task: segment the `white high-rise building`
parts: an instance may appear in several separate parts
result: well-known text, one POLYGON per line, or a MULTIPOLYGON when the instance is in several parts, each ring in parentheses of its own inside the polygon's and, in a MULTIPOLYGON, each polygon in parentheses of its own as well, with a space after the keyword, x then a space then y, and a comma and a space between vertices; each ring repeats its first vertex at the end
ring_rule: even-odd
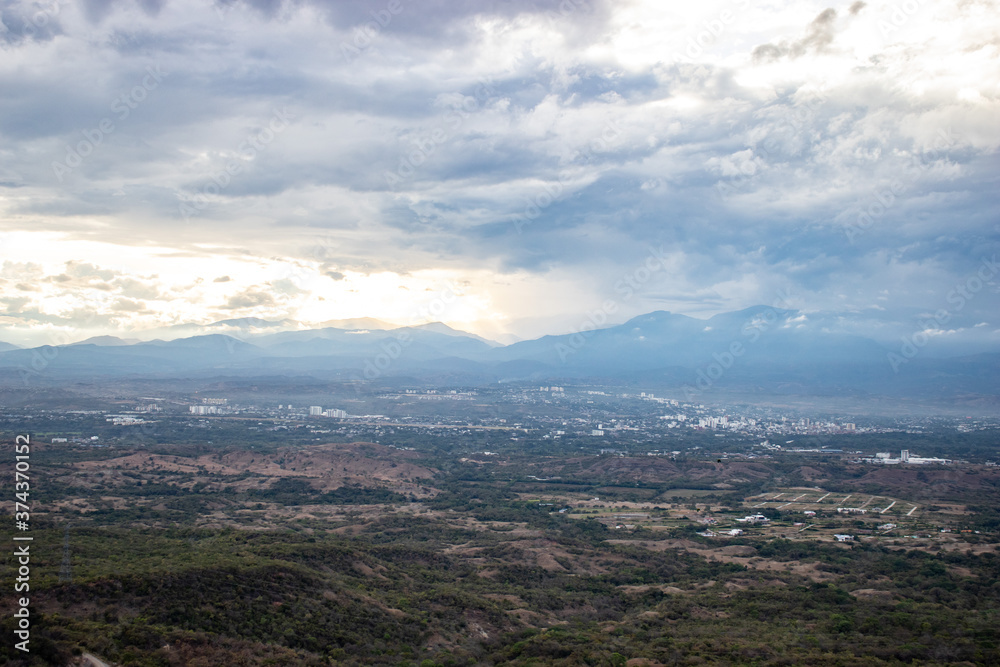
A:
POLYGON ((309 416, 323 416, 323 408, 320 406, 310 406, 309 411, 309 416))

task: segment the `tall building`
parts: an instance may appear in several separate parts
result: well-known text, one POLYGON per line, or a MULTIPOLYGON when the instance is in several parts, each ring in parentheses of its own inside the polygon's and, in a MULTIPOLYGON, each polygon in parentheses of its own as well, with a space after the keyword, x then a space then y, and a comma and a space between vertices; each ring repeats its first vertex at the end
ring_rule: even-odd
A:
POLYGON ((309 416, 323 416, 323 408, 320 406, 310 406, 309 411, 309 416))
POLYGON ((907 450, 901 450, 901 453, 900 458, 901 462, 905 462, 909 461, 909 451, 907 450))

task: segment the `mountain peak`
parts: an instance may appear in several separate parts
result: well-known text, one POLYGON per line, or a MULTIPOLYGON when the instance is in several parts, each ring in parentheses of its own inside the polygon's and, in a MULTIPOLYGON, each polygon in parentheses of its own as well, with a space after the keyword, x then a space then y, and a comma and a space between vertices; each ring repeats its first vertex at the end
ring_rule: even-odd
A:
POLYGON ((363 317, 359 318, 339 319, 325 321, 316 326, 323 328, 331 328, 345 330, 390 330, 398 328, 398 325, 374 318, 368 317, 363 317))
POLYGON ((469 332, 455 329, 441 322, 432 322, 413 326, 407 328, 423 330, 450 336, 463 337, 471 338, 487 344, 493 347, 500 347, 501 344, 469 332))
POLYGON ((126 346, 141 342, 139 339, 123 339, 109 335, 101 335, 88 338, 84 340, 69 344, 72 345, 92 345, 109 347, 114 346, 126 346))
POLYGON ((270 328, 291 325, 292 321, 287 319, 277 320, 267 320, 255 317, 247 317, 243 318, 234 318, 217 321, 205 326, 207 328, 223 326, 242 328, 255 327, 266 327, 270 328))
POLYGON ((695 319, 685 315, 662 310, 658 310, 634 317, 618 326, 629 327, 676 324, 698 322, 695 319))

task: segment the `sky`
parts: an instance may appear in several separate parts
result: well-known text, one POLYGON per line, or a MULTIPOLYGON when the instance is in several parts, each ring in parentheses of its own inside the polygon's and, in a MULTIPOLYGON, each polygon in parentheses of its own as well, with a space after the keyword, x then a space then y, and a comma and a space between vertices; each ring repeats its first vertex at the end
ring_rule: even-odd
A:
POLYGON ((690 4, 640 0, 398 0, 342 1, 0 0, 0 340, 25 346, 81 339, 101 333, 140 338, 167 334, 176 325, 257 318, 305 328, 344 318, 372 317, 399 324, 438 321, 502 341, 575 331, 591 323, 616 323, 660 309, 702 318, 759 304, 798 310, 816 326, 891 341, 916 334, 1000 348, 1000 158, 1000 3, 989 0, 878 2, 710 0, 690 4))

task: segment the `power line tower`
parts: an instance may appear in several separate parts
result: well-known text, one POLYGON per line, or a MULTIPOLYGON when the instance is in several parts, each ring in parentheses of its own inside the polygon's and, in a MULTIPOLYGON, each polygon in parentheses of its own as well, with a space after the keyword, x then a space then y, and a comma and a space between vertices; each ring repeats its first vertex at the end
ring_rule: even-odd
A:
POLYGON ((59 575, 59 581, 62 582, 72 583, 72 572, 70 556, 69 541, 69 524, 65 526, 63 554, 59 575))

